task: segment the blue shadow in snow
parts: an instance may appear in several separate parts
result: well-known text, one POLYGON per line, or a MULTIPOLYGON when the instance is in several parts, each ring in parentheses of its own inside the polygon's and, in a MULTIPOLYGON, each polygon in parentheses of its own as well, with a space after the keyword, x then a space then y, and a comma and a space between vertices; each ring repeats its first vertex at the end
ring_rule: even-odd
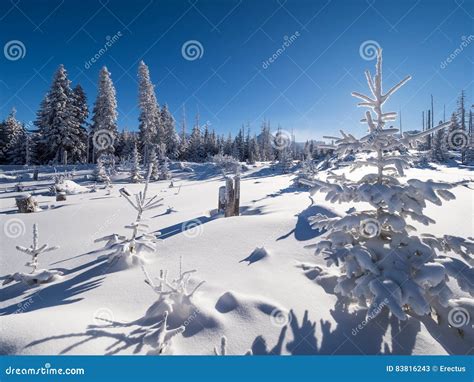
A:
POLYGON ((285 239, 292 234, 294 234, 296 240, 301 241, 306 241, 312 239, 324 233, 324 230, 312 229, 309 218, 319 213, 325 215, 329 217, 335 217, 336 215, 331 211, 320 206, 316 206, 312 204, 296 216, 298 216, 297 222, 295 228, 286 234, 278 238, 277 241, 285 239))

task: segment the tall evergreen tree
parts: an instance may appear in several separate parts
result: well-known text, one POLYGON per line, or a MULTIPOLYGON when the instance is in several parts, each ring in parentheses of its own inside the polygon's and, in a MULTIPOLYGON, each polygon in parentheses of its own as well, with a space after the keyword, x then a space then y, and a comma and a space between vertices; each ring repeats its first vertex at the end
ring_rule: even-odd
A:
POLYGON ((4 127, 4 131, 2 135, 4 135, 6 139, 6 143, 2 148, 4 160, 5 163, 18 165, 19 164, 26 164, 26 147, 27 135, 25 127, 16 119, 16 110, 13 108, 3 125, 4 127))
POLYGON ((167 156, 174 160, 178 158, 179 154, 179 139, 175 127, 175 123, 174 119, 169 110, 166 103, 161 110, 161 124, 163 128, 164 132, 164 142, 161 142, 166 144, 167 156))
POLYGON ((101 70, 99 75, 98 92, 93 111, 91 130, 91 137, 92 143, 90 146, 92 150, 92 159, 95 162, 99 156, 105 153, 115 154, 115 142, 118 138, 117 123, 117 109, 116 92, 111 78, 111 74, 105 66, 101 70))
POLYGON ((188 160, 192 162, 201 162, 204 156, 203 147, 203 143, 199 124, 199 120, 200 119, 196 118, 196 122, 193 128, 188 144, 188 160))
POLYGON ((161 117, 159 105, 155 93, 154 86, 151 81, 148 67, 142 60, 139 65, 138 73, 139 83, 139 105, 140 109, 139 122, 140 148, 143 154, 144 161, 148 161, 148 152, 151 145, 158 143, 164 143, 164 131, 161 122, 161 117))
POLYGON ((42 143, 41 147, 43 151, 41 152, 40 157, 45 161, 52 161, 58 163, 65 163, 69 158, 73 158, 84 150, 84 145, 82 132, 75 118, 74 105, 74 98, 70 86, 70 82, 67 76, 67 72, 63 65, 60 65, 54 76, 51 88, 41 104, 37 119, 35 123, 38 128, 42 143))

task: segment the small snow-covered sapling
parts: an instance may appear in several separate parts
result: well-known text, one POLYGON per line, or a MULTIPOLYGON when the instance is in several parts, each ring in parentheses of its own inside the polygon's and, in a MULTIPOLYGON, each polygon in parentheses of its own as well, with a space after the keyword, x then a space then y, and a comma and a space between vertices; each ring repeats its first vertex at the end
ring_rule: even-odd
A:
POLYGON ((132 206, 138 213, 135 221, 124 227, 133 231, 128 239, 126 236, 116 234, 109 235, 95 240, 95 242, 107 241, 105 247, 102 251, 107 252, 99 258, 107 258, 109 262, 113 262, 123 258, 130 260, 131 264, 139 264, 142 262, 140 256, 142 252, 155 252, 158 240, 155 235, 148 233, 149 229, 148 225, 142 222, 142 214, 146 211, 162 206, 160 203, 163 199, 157 199, 157 195, 147 200, 147 194, 151 173, 151 167, 150 165, 143 191, 141 191, 133 196, 128 189, 124 188, 120 189, 120 193, 132 206))
POLYGON ((57 275, 61 275, 61 271, 53 271, 42 269, 38 270, 38 258, 40 254, 59 249, 59 246, 55 246, 49 247, 48 244, 39 245, 39 236, 37 224, 33 224, 33 243, 30 247, 16 246, 17 250, 30 256, 31 260, 24 265, 32 269, 30 273, 26 273, 18 272, 7 276, 4 281, 3 285, 7 284, 13 281, 22 281, 28 284, 36 284, 50 281, 57 275))

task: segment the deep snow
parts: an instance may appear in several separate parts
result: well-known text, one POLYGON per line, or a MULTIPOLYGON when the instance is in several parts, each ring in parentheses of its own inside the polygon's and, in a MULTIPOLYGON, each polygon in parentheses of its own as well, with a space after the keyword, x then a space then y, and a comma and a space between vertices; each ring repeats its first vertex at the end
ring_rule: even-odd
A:
MULTIPOLYGON (((315 243, 321 233, 310 228, 308 218, 319 212, 327 214, 342 214, 352 206, 342 204, 334 207, 323 200, 324 195, 318 194, 311 198, 307 189, 296 187, 292 181, 294 174, 283 175, 262 163, 241 174, 241 216, 226 218, 216 214, 218 187, 224 184, 220 171, 211 164, 193 164, 193 172, 180 170, 177 165, 172 167, 174 188, 169 188, 170 180, 150 183, 149 195, 159 194, 165 206, 144 213, 151 231, 162 238, 155 254, 147 254, 146 269, 151 278, 158 277, 161 269, 168 270, 171 278, 179 274, 181 258, 183 270, 195 269, 191 279, 193 285, 205 280, 191 300, 169 315, 169 328, 185 327, 184 332, 174 337, 166 353, 181 354, 212 354, 215 346, 220 346, 222 336, 227 337, 227 354, 244 354, 250 349, 255 354, 472 354, 473 331, 468 327, 462 335, 444 322, 438 324, 434 317, 411 317, 406 321, 398 321, 385 310, 355 333, 355 329, 365 320, 366 310, 352 305, 346 306, 332 293, 338 269, 329 267, 306 246, 315 243)), ((4 175, 0 180, 1 257, 0 262, 1 276, 28 269, 23 266, 29 258, 16 250, 15 245, 30 245, 33 223, 39 224, 42 243, 61 246, 59 250, 39 255, 40 268, 56 269, 64 273, 57 281, 32 288, 14 282, 0 289, 0 354, 146 354, 150 352, 150 331, 155 322, 152 313, 158 296, 146 282, 141 266, 120 270, 98 259, 103 243, 93 243, 96 239, 113 233, 128 234, 123 227, 134 221, 135 212, 118 191, 124 186, 132 193, 140 191, 144 185, 127 183, 125 172, 115 177, 112 192, 99 188, 96 192, 67 195, 67 201, 58 202, 48 193, 52 168, 41 168, 39 182, 26 178, 21 184, 37 198, 42 211, 31 214, 16 213, 14 187, 17 182, 4 175), (20 232, 8 232, 15 224, 20 232)), ((424 232, 468 237, 473 235, 474 220, 472 190, 465 186, 452 190, 457 199, 438 206, 430 205, 425 212, 438 223, 428 227, 412 224, 424 232)), ((433 169, 409 169, 407 178, 453 181, 472 178, 472 170, 441 166, 433 169)), ((82 187, 91 186, 91 168, 77 168, 74 180, 82 187)), ((452 288, 459 297, 472 301, 453 284, 452 288)), ((5 168, 5 175, 13 175, 24 170, 5 168)))

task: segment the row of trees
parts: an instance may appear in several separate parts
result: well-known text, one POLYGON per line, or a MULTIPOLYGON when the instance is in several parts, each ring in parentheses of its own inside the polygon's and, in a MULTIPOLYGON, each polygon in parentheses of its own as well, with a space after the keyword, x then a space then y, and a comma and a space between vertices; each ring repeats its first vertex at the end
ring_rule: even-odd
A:
MULTIPOLYGON (((451 113, 450 119, 451 125, 449 130, 445 129, 439 130, 435 133, 428 135, 425 142, 419 148, 428 152, 431 160, 437 162, 444 162, 450 159, 452 150, 457 150, 461 152, 461 159, 463 163, 468 163, 474 160, 474 150, 473 146, 474 140, 473 115, 472 110, 467 110, 466 105, 467 103, 464 91, 462 91, 457 100, 456 110, 451 113)), ((422 112, 422 131, 426 131, 435 126, 434 115, 434 104, 433 97, 431 97, 431 109, 422 112)), ((444 110, 443 120, 438 123, 447 122, 446 114, 444 110)))
POLYGON ((241 128, 235 137, 219 135, 206 123, 201 125, 197 115, 190 133, 187 132, 186 121, 183 106, 183 117, 178 135, 175 121, 166 104, 160 108, 147 65, 142 61, 138 67, 139 89, 139 106, 140 110, 138 132, 118 131, 116 91, 110 73, 106 67, 102 68, 99 75, 97 96, 90 116, 85 92, 79 84, 72 88, 65 67, 60 65, 53 78, 51 86, 41 103, 33 126, 26 126, 16 119, 15 110, 0 124, 0 164, 50 164, 95 163, 102 154, 111 154, 118 158, 126 160, 131 158, 134 147, 138 147, 141 159, 146 165, 150 160, 151 153, 164 145, 167 157, 174 160, 202 162, 219 153, 247 162, 278 160, 281 155, 292 158, 301 157, 302 153, 294 141, 294 137, 278 128, 276 133, 272 134, 269 121, 264 121, 259 135, 251 135, 249 126, 241 128))

